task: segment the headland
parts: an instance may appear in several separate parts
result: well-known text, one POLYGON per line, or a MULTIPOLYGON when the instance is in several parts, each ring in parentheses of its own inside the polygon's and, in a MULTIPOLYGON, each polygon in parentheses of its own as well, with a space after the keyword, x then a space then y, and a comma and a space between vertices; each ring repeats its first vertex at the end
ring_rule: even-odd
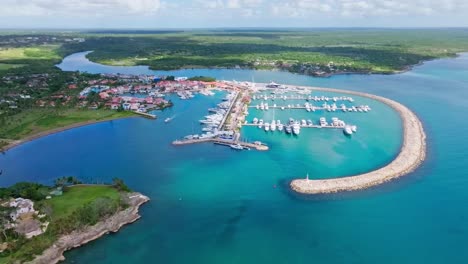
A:
POLYGON ((139 193, 128 193, 128 208, 118 212, 93 226, 89 226, 81 230, 72 232, 72 233, 61 236, 51 247, 47 249, 40 255, 30 262, 26 263, 35 264, 53 264, 65 260, 63 253, 68 250, 81 246, 102 236, 111 232, 116 232, 123 226, 134 222, 140 218, 139 211, 139 207, 143 204, 149 201, 149 198, 139 193))

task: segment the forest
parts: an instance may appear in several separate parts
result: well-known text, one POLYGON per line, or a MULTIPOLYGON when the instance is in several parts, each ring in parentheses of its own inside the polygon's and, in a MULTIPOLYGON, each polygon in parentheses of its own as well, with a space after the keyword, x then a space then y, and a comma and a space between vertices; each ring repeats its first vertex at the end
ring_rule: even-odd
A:
POLYGON ((460 29, 347 29, 315 30, 276 30, 251 31, 233 30, 154 32, 122 31, 82 32, 81 36, 87 40, 79 43, 66 43, 60 49, 60 54, 68 54, 79 51, 95 51, 87 55, 90 60, 111 65, 149 65, 152 69, 163 70, 204 67, 234 67, 264 69, 278 68, 289 71, 310 74, 319 72, 334 73, 346 72, 391 73, 404 70, 423 61, 439 58, 454 56, 458 53, 468 50, 468 31, 460 29))

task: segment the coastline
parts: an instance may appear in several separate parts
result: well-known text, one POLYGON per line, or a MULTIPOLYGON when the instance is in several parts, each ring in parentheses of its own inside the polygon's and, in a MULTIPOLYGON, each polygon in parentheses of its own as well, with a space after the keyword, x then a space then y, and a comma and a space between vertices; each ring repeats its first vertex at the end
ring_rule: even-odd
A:
POLYGON ((290 184, 291 189, 298 193, 307 194, 322 194, 339 192, 344 191, 353 191, 367 188, 381 184, 400 177, 412 172, 424 161, 426 153, 426 136, 421 122, 413 112, 405 106, 397 102, 387 98, 375 95, 359 92, 328 88, 324 88, 312 87, 312 90, 333 92, 350 94, 364 97, 379 101, 394 109, 398 113, 402 120, 403 126, 403 143, 399 153, 395 159, 385 166, 370 172, 358 175, 336 178, 319 180, 297 179, 292 180, 290 184))
POLYGON ((140 117, 138 116, 128 116, 126 117, 119 117, 111 118, 103 120, 93 120, 81 122, 62 127, 44 131, 36 134, 31 135, 19 140, 13 140, 5 146, 1 148, 0 147, 0 152, 6 152, 11 149, 21 145, 28 142, 53 134, 59 133, 68 130, 80 127, 94 124, 103 123, 108 121, 112 121, 122 119, 140 117))
MULTIPOLYGON (((415 64, 406 65, 402 69, 398 70, 394 70, 386 72, 376 72, 371 70, 353 71, 340 71, 331 73, 327 73, 323 75, 318 75, 308 74, 300 72, 296 72, 288 70, 287 68, 273 67, 270 69, 264 69, 246 66, 235 67, 217 66, 209 66, 189 65, 167 69, 159 69, 147 64, 142 63, 142 64, 111 64, 100 61, 94 61, 87 57, 87 55, 95 51, 80 51, 82 52, 86 52, 85 57, 89 62, 107 66, 126 67, 139 66, 143 66, 148 67, 149 70, 158 71, 171 71, 197 69, 219 69, 242 70, 254 70, 259 71, 263 70, 274 71, 282 71, 306 76, 310 76, 316 78, 329 78, 334 76, 345 75, 388 75, 401 74, 412 70, 416 67, 423 65, 428 62, 436 60, 451 58, 456 58, 460 56, 464 52, 460 52, 446 56, 442 57, 432 58, 426 60, 422 60, 415 64)), ((62 63, 64 58, 79 52, 75 52, 65 56, 60 63, 62 63)))
POLYGON ((129 193, 129 207, 124 210, 117 213, 103 221, 97 223, 96 225, 87 227, 83 230, 79 231, 75 231, 67 235, 60 237, 51 247, 47 249, 33 260, 26 263, 35 264, 47 264, 51 263, 54 264, 59 262, 65 260, 63 253, 68 250, 81 246, 91 241, 95 240, 110 232, 116 233, 123 226, 135 222, 140 218, 139 211, 140 206, 149 201, 149 198, 139 193, 129 193))

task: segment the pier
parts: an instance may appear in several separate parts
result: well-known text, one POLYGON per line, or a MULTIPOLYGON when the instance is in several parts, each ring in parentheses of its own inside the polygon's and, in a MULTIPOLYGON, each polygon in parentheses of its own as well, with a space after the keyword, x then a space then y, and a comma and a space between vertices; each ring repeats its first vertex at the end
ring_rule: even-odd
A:
POLYGON ((366 108, 365 107, 357 106, 347 107, 343 109, 342 107, 335 107, 337 108, 327 107, 311 106, 308 108, 304 106, 274 106, 270 106, 269 104, 267 109, 262 109, 259 107, 256 106, 258 105, 252 106, 250 104, 249 108, 255 108, 259 110, 266 111, 269 109, 293 110, 305 110, 309 109, 310 111, 315 112, 315 110, 323 110, 335 112, 335 111, 352 112, 358 112, 365 113, 371 110, 366 108), (363 110, 366 109, 368 110, 363 110))
POLYGON ((156 119, 157 117, 156 115, 152 114, 146 113, 135 111, 134 112, 134 113, 150 119, 156 119))
MULTIPOLYGON (((319 125, 298 125, 302 128, 329 128, 338 129, 342 129, 346 126, 342 126, 324 125, 325 126, 319 125)), ((262 128, 265 126, 263 125, 251 123, 247 123, 242 125, 243 126, 253 126, 262 128)))
POLYGON ((233 107, 237 101, 239 96, 239 92, 236 91, 236 93, 235 97, 232 101, 227 111, 218 127, 218 130, 222 130, 221 129, 224 125, 227 119, 227 118, 231 113, 233 107))
POLYGON ((265 151, 269 150, 269 147, 263 144, 245 142, 245 141, 216 138, 205 138, 201 139, 197 139, 177 140, 172 142, 173 145, 179 146, 192 144, 203 143, 211 142, 215 144, 222 145, 230 146, 233 145, 237 145, 237 144, 245 148, 251 149, 255 149, 259 151, 265 151))

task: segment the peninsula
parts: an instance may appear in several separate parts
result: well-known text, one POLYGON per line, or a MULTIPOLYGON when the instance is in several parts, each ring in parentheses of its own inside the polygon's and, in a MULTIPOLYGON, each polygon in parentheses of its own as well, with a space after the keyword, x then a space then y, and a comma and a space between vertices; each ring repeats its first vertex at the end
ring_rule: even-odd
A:
POLYGON ((132 223, 140 218, 138 211, 140 206, 150 200, 149 198, 139 193, 131 192, 122 180, 115 178, 112 184, 108 185, 83 184, 74 177, 64 177, 56 180, 54 187, 33 183, 21 182, 7 188, 0 188, 0 216, 1 224, 0 247, 0 263, 55 263, 64 260, 63 253, 70 249, 78 247, 111 232, 116 232, 124 225, 132 223))
POLYGON ((323 88, 313 88, 316 90, 335 92, 350 94, 366 97, 379 101, 388 105, 398 112, 402 120, 404 132, 403 137, 403 143, 399 155, 390 163, 386 166, 374 171, 359 175, 338 178, 318 180, 302 179, 295 179, 290 183, 290 187, 296 192, 306 194, 319 194, 357 190, 375 186, 407 174, 415 170, 422 162, 425 158, 426 152, 426 136, 421 122, 415 114, 409 109, 403 105, 395 101, 380 96, 364 93, 352 91, 323 88))

